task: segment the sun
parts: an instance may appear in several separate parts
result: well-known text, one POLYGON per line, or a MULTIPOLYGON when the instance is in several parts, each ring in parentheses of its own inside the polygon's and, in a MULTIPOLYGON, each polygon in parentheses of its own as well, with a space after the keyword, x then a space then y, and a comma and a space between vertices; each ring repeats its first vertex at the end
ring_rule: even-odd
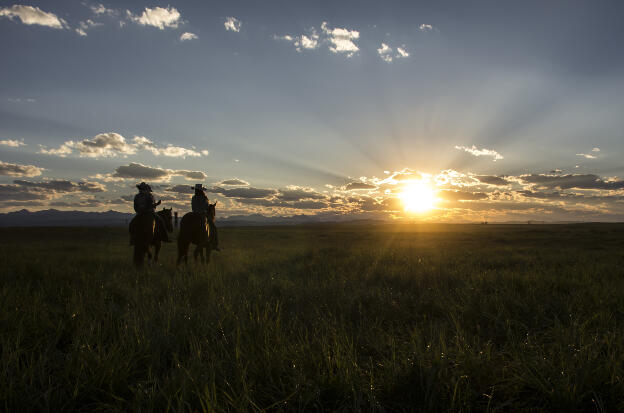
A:
POLYGON ((405 212, 416 213, 424 213, 434 208, 436 200, 434 191, 427 183, 419 181, 410 181, 405 184, 402 192, 399 194, 399 198, 403 201, 405 212))

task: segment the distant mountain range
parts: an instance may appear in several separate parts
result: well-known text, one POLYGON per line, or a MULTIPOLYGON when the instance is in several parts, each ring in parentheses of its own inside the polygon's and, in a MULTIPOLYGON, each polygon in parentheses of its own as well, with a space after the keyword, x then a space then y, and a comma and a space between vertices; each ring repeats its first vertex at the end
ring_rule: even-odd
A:
MULTIPOLYGON (((61 211, 53 209, 31 212, 24 209, 19 211, 4 213, 0 213, 0 227, 15 226, 126 226, 135 214, 115 211, 97 212, 73 211, 61 211)), ((309 215, 302 215, 269 217, 258 214, 238 215, 217 219, 218 226, 247 226, 270 225, 288 225, 327 222, 376 222, 369 220, 355 220, 347 216, 327 218, 309 215)))

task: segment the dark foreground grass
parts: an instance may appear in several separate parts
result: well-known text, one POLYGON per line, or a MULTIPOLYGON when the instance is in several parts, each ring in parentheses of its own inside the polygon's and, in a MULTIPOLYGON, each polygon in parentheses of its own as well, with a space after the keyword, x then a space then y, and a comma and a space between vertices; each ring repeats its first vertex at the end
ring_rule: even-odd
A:
POLYGON ((0 229, 0 409, 11 411, 335 411, 624 411, 624 225, 517 226, 340 226, 223 229, 222 250, 207 267, 174 268, 174 246, 165 245, 162 265, 138 272, 130 267, 130 251, 124 229, 0 229))

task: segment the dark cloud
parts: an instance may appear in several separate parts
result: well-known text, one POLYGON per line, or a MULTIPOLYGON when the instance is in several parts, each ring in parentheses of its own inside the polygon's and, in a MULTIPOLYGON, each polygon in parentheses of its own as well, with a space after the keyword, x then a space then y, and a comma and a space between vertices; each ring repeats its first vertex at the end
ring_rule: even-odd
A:
POLYGON ((354 190, 371 189, 375 189, 376 187, 375 185, 369 184, 362 182, 350 182, 352 183, 348 183, 345 187, 345 190, 354 190))
POLYGON ((454 191, 452 190, 443 190, 438 192, 438 196, 443 199, 451 201, 468 200, 479 200, 488 198, 488 194, 481 192, 454 191))
POLYGON ((32 191, 27 187, 16 185, 0 185, 0 201, 19 201, 42 200, 47 200, 51 198, 51 196, 49 193, 32 191))
POLYGON ((284 201, 297 201, 309 199, 324 199, 328 198, 324 195, 314 191, 300 188, 296 188, 292 189, 280 189, 279 194, 277 198, 284 201))
POLYGON ((0 175, 19 177, 33 177, 38 176, 42 174, 43 169, 32 165, 24 165, 4 162, 0 160, 0 175))
POLYGON ((134 179, 157 180, 167 180, 174 176, 181 176, 190 180, 204 180, 206 177, 205 173, 199 171, 177 170, 173 170, 147 166, 139 163, 129 163, 131 164, 119 166, 111 176, 115 178, 134 179))
POLYGON ((274 189, 266 189, 250 187, 234 188, 229 189, 215 186, 216 187, 209 188, 206 192, 221 194, 229 198, 265 198, 276 195, 278 192, 274 189))
POLYGON ((478 176, 474 176, 482 183, 484 183, 490 185, 498 186, 502 186, 510 184, 510 182, 504 178, 503 177, 486 175, 482 175, 478 176))
POLYGON ((190 185, 182 185, 178 184, 180 185, 175 185, 169 188, 165 189, 165 191, 172 192, 174 192, 182 194, 194 194, 194 188, 190 185))
POLYGON ((236 178, 232 179, 230 179, 224 180, 218 183, 218 185, 233 186, 247 186, 250 184, 249 183, 240 179, 236 178))
POLYGON ((611 190, 624 189, 624 181, 606 181, 594 174, 575 174, 557 175, 536 174, 524 175, 519 177, 524 183, 533 184, 540 188, 547 189, 573 189, 600 189, 611 190))
POLYGON ((304 201, 293 201, 295 202, 282 201, 275 199, 246 199, 242 198, 240 199, 236 199, 237 202, 248 205, 255 205, 267 207, 289 208, 292 209, 323 209, 329 206, 324 202, 310 200, 304 201))
POLYGON ((106 190, 105 186, 100 183, 82 182, 75 183, 67 180, 56 180, 35 182, 20 180, 14 180, 14 184, 22 187, 42 189, 57 192, 86 192, 90 193, 101 192, 105 192, 106 190))

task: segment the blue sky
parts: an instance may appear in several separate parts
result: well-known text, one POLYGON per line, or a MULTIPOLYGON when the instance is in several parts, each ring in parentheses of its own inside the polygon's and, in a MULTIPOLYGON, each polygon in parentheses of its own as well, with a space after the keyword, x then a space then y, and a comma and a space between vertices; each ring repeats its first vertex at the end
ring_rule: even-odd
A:
POLYGON ((624 216, 623 154, 624 54, 618 42, 624 35, 621 2, 564 1, 314 2, 116 2, 44 1, 23 3, 0 2, 0 52, 0 210, 39 209, 130 210, 134 183, 144 180, 153 183, 164 203, 181 210, 188 209, 188 186, 200 181, 210 189, 210 199, 220 199, 224 215, 259 213, 269 215, 318 214, 329 217, 367 217, 412 218, 401 205, 401 193, 409 183, 425 181, 437 195, 436 207, 417 218, 441 221, 528 219, 564 220, 569 219, 621 220, 624 216))

